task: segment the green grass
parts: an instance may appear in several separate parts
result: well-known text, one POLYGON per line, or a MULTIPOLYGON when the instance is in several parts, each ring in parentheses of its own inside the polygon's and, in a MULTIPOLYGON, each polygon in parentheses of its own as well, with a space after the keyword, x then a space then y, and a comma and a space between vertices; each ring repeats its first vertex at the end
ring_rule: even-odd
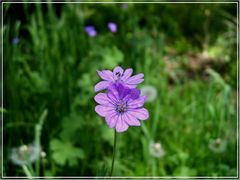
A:
MULTIPOLYGON (((135 74, 142 72, 145 76, 145 80, 140 87, 146 85, 154 85, 158 93, 156 100, 145 104, 151 117, 142 123, 142 127, 130 127, 128 131, 118 135, 118 147, 115 162, 114 175, 121 176, 236 176, 237 167, 236 114, 236 56, 233 44, 227 44, 229 51, 223 52, 230 60, 222 62, 224 67, 230 67, 228 72, 223 71, 219 68, 221 53, 214 59, 214 63, 210 65, 211 70, 205 67, 199 72, 189 72, 188 64, 190 60, 187 52, 201 53, 202 49, 197 37, 204 40, 204 31, 193 30, 203 28, 206 18, 203 12, 208 8, 212 13, 211 20, 215 19, 223 11, 230 12, 234 7, 230 5, 202 5, 194 12, 190 5, 183 5, 179 6, 166 4, 152 5, 129 5, 128 9, 122 9, 119 5, 75 4, 66 4, 58 7, 54 4, 23 4, 19 11, 23 14, 20 19, 10 13, 19 5, 4 4, 3 48, 4 52, 4 125, 3 129, 4 137, 4 176, 19 176, 25 175, 21 168, 12 164, 8 159, 10 149, 19 145, 32 143, 35 138, 34 130, 44 110, 48 111, 41 133, 41 145, 47 156, 40 160, 40 176, 105 176, 110 169, 112 154, 114 130, 108 128, 105 122, 94 111, 95 103, 93 99, 95 83, 99 81, 96 70, 103 69, 111 69, 120 64, 123 68, 132 67, 135 74), (160 159, 151 156, 149 152, 149 144, 151 140, 160 141, 166 154, 160 159), (228 142, 225 151, 221 153, 212 152, 209 148, 210 140, 220 138, 228 142), (84 25, 96 25, 98 36, 91 38, 84 31, 84 25), (108 21, 116 21, 119 26, 117 34, 109 33, 106 25, 108 21), (164 62, 167 57, 170 62, 180 63, 179 69, 169 69, 164 62), (186 15, 190 11, 193 16, 178 16, 172 14, 177 10, 186 15), (186 33, 181 29, 187 17, 190 23, 186 28, 186 33), (20 41, 17 45, 10 44, 13 37, 19 37, 20 41), (168 52, 169 47, 177 51, 173 56, 168 52), (143 8, 149 15, 146 19, 143 8), (175 74, 173 80, 168 74, 175 74), (192 32, 196 32, 196 36, 192 36, 192 32), (161 16, 165 14, 166 20, 161 16)), ((214 41, 215 37, 223 37, 224 25, 220 20, 213 23, 209 34, 210 38, 209 47, 224 47, 214 41)), ((38 171, 38 164, 34 170, 38 171)))

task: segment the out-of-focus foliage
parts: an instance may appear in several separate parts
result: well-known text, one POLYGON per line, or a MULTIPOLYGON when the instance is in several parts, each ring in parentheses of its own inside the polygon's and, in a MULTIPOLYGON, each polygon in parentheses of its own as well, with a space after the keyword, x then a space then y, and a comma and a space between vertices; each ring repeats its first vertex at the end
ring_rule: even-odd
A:
POLYGON ((56 139, 53 139, 50 143, 51 149, 53 152, 53 153, 52 157, 55 162, 60 165, 64 165, 68 162, 70 166, 78 165, 77 164, 78 159, 82 159, 84 158, 84 154, 82 150, 78 148, 75 148, 69 141, 65 142, 60 141, 56 139))
MULTIPOLYGON (((23 176, 24 172, 20 167, 16 166, 8 159, 11 148, 24 144, 29 144, 35 141, 34 127, 38 122, 39 116, 45 108, 48 112, 41 133, 41 147, 46 155, 40 158, 40 176, 107 176, 111 163, 114 131, 108 128, 104 121, 94 111, 94 85, 100 80, 95 70, 112 69, 119 64, 122 68, 132 67, 135 73, 144 73, 145 80, 140 87, 149 85, 156 89, 157 95, 152 101, 145 104, 150 113, 150 119, 142 123, 142 127, 132 127, 126 132, 118 136, 118 147, 114 175, 121 176, 236 176, 237 167, 236 114, 236 78, 237 74, 236 39, 236 17, 237 5, 232 3, 227 4, 170 4, 166 3, 156 4, 115 3, 111 4, 97 4, 77 3, 55 4, 51 3, 39 4, 24 3, 20 4, 3 3, 3 23, 4 107, 0 109, 4 116, 4 125, 3 129, 4 141, 4 176, 23 176), (90 38, 83 28, 90 25, 94 26, 97 32, 96 36, 90 38), (115 22, 118 28, 116 33, 110 32, 107 26, 108 22, 115 22), (164 155, 154 156, 153 151, 164 151, 164 155)), ((32 167, 32 171, 37 171, 38 165, 32 167)))

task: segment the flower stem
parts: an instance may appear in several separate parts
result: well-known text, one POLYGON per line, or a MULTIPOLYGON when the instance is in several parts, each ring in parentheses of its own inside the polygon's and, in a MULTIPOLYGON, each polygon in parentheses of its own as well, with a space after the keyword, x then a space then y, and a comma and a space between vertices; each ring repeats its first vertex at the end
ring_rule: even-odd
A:
MULTIPOLYGON (((48 113, 48 110, 45 109, 41 115, 39 119, 39 123, 37 125, 36 123, 35 130, 35 141, 37 148, 41 149, 41 137, 42 127, 45 119, 48 113)), ((36 176, 39 176, 40 174, 40 160, 39 158, 36 162, 35 166, 36 170, 36 176)))
POLYGON ((114 142, 113 153, 112 164, 110 174, 111 177, 113 172, 114 166, 114 164, 116 151, 117 137, 117 133, 115 129, 114 136, 114 142))
POLYGON ((30 171, 27 167, 28 166, 24 165, 22 166, 24 173, 25 173, 27 177, 31 179, 32 177, 32 175, 30 171))

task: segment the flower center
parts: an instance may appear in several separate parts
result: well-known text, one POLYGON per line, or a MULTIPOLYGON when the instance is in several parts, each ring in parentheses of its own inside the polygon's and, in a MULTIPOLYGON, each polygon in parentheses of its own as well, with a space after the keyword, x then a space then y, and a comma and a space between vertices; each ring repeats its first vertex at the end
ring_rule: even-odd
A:
POLYGON ((122 114, 123 113, 127 111, 128 109, 127 103, 125 102, 121 103, 120 103, 116 105, 116 110, 117 112, 122 114))
POLYGON ((115 80, 118 81, 116 82, 121 81, 121 77, 124 75, 122 73, 118 71, 118 72, 115 73, 115 80))

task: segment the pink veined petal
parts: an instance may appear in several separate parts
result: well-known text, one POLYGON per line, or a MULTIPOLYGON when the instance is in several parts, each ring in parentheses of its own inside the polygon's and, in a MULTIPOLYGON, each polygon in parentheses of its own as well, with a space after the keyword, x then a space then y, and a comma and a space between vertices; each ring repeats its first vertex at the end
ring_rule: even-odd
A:
POLYGON ((122 115, 118 115, 117 120, 116 127, 116 131, 119 132, 123 132, 127 130, 128 129, 128 125, 124 120, 123 122, 122 115))
POLYGON ((124 84, 125 86, 132 89, 132 88, 136 88, 137 85, 133 84, 124 84))
POLYGON ((97 71, 98 75, 104 80, 109 81, 114 81, 113 74, 110 70, 105 70, 101 71, 97 71))
POLYGON ((96 102, 102 105, 108 106, 112 106, 112 102, 111 101, 108 97, 107 94, 103 93, 98 93, 94 98, 96 102))
POLYGON ((113 73, 115 76, 115 73, 120 72, 118 73, 123 74, 123 69, 119 66, 118 66, 114 68, 113 73))
POLYGON ((97 83, 94 88, 95 92, 97 92, 105 89, 109 86, 109 82, 107 81, 102 81, 98 83, 97 83))
POLYGON ((112 99, 110 100, 114 102, 118 101, 119 97, 119 93, 117 88, 115 84, 111 84, 108 89, 108 91, 107 95, 109 99, 112 99))
POLYGON ((122 115, 122 119, 130 126, 140 126, 141 124, 139 120, 137 120, 137 118, 128 113, 125 113, 122 115))
POLYGON ((117 92, 118 90, 118 95, 120 99, 127 98, 129 97, 127 96, 130 96, 132 92, 132 89, 127 88, 125 87, 121 84, 119 84, 118 88, 117 92))
POLYGON ((126 81, 132 74, 133 70, 130 68, 129 68, 125 70, 122 77, 121 78, 122 81, 126 81))
POLYGON ((114 128, 115 127, 117 122, 117 118, 118 116, 116 112, 114 113, 113 113, 105 118, 107 124, 110 128, 114 128))
POLYGON ((133 88, 135 89, 131 89, 125 90, 125 92, 123 91, 119 94, 121 94, 120 97, 123 101, 130 101, 130 103, 132 99, 133 100, 139 98, 140 94, 140 90, 133 88))
POLYGON ((132 109, 137 108, 138 108, 143 106, 146 99, 146 96, 142 96, 138 98, 133 100, 129 100, 128 103, 128 107, 130 108, 134 108, 132 109))
POLYGON ((149 118, 149 114, 147 109, 143 108, 139 108, 141 109, 132 109, 127 113, 130 113, 133 117, 134 115, 137 119, 141 120, 145 120, 149 118))
POLYGON ((109 115, 110 115, 115 112, 115 111, 114 107, 105 106, 101 105, 97 105, 95 108, 95 110, 100 116, 105 117, 109 115))
POLYGON ((138 84, 144 81, 144 79, 142 79, 144 76, 144 74, 140 73, 142 74, 135 75, 129 78, 126 82, 128 84, 138 84))
POLYGON ((131 95, 131 99, 135 99, 139 98, 141 91, 138 89, 131 89, 131 93, 130 93, 131 95))

